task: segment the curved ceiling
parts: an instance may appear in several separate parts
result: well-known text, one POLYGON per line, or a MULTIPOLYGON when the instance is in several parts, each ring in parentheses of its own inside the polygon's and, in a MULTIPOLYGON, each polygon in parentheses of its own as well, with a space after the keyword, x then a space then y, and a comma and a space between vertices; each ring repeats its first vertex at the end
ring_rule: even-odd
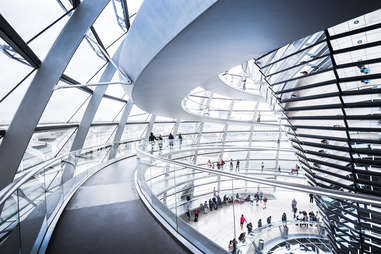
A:
POLYGON ((176 1, 166 0, 161 1, 151 0, 146 0, 142 6, 127 36, 121 51, 120 66, 130 77, 133 81, 132 97, 135 103, 145 111, 160 115, 177 118, 191 118, 181 107, 181 101, 191 90, 203 84, 220 73, 253 57, 257 57, 297 39, 376 9, 380 6, 379 1, 369 1, 364 5, 361 1, 349 0, 343 5, 341 1, 331 1, 325 0, 306 3, 300 0, 282 1, 264 1, 252 0, 230 1, 194 1, 180 0, 176 1))

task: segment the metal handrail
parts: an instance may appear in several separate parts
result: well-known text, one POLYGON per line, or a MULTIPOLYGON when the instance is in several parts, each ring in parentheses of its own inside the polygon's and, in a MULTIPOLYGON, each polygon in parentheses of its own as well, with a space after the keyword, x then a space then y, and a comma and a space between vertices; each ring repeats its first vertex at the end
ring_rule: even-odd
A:
POLYGON ((140 140, 133 140, 123 141, 116 143, 109 143, 97 146, 94 146, 74 151, 67 154, 61 155, 57 157, 52 158, 42 163, 42 165, 39 165, 35 168, 33 168, 21 176, 16 179, 2 190, 0 190, 0 208, 6 200, 22 185, 26 182, 34 175, 41 170, 42 170, 51 166, 58 161, 71 155, 77 156, 83 154, 106 148, 118 144, 123 144, 131 142, 139 142, 140 140), (77 153, 82 151, 84 153, 77 153))
POLYGON ((320 195, 343 200, 352 200, 350 201, 365 203, 377 206, 381 206, 381 197, 377 197, 365 194, 354 193, 350 193, 338 190, 329 189, 307 185, 274 180, 255 177, 251 177, 241 174, 234 173, 211 169, 206 168, 187 163, 164 158, 149 153, 145 151, 141 146, 137 146, 136 149, 138 156, 141 157, 141 155, 172 164, 180 165, 181 166, 200 171, 237 179, 278 187, 291 190, 320 195))

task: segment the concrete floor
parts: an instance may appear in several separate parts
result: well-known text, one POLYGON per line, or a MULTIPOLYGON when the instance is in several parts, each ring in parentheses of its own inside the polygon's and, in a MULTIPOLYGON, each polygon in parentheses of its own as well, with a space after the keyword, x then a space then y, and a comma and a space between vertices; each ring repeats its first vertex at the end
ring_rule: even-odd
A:
POLYGON ((77 192, 69 203, 61 217, 56 227, 46 253, 62 254, 73 253, 179 253, 188 253, 160 226, 146 209, 138 197, 135 189, 134 178, 134 173, 136 165, 136 159, 132 158, 114 164, 101 171, 88 180, 77 192))

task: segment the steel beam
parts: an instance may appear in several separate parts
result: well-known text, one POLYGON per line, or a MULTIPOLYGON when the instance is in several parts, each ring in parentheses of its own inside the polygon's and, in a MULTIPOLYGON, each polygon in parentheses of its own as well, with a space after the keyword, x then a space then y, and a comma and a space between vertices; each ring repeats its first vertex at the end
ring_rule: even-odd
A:
MULTIPOLYGON (((83 116, 73 141, 70 151, 71 152, 77 151, 83 148, 89 129, 97 111, 108 86, 97 86, 94 91, 83 116)), ((116 71, 114 65, 109 62, 106 67, 100 78, 99 82, 102 83, 111 81, 116 71)), ((76 164, 66 164, 65 168, 63 172, 62 181, 63 183, 71 179, 74 173, 75 168, 76 164)), ((114 54, 114 59, 118 60, 120 51, 120 47, 114 54)))
POLYGON ((26 150, 30 140, 44 110, 47 105, 56 85, 73 55, 80 44, 84 35, 110 0, 84 0, 81 4, 81 8, 76 9, 72 16, 63 28, 42 64, 36 74, 24 96, 16 112, 0 147, 0 189, 2 189, 12 181, 26 150))
POLYGON ((123 112, 116 131, 113 142, 113 146, 111 150, 109 155, 109 159, 113 159, 115 157, 118 146, 127 123, 128 117, 134 104, 133 104, 132 100, 127 103, 123 112))
POLYGON ((0 37, 19 54, 32 66, 35 68, 39 68, 41 64, 40 60, 37 56, 32 50, 24 41, 12 27, 0 13, 0 37))

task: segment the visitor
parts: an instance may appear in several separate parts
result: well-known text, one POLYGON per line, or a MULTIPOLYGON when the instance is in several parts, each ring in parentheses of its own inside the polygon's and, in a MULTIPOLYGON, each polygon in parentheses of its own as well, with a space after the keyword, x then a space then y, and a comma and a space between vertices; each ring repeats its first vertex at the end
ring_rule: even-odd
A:
POLYGON ((292 201, 292 210, 294 219, 295 219, 297 210, 297 200, 296 202, 295 197, 292 201))
POLYGON ((261 172, 263 172, 264 166, 264 162, 262 160, 261 165, 261 172))
POLYGON ((285 211, 282 215, 282 222, 283 224, 287 224, 287 217, 285 211))
POLYGON ((224 168, 225 162, 222 158, 220 163, 221 167, 222 171, 224 168))
POLYGON ((218 206, 222 206, 222 201, 219 195, 217 195, 217 200, 218 206))
POLYGON ((228 246, 228 251, 232 253, 233 251, 233 242, 231 239, 228 246))
POLYGON ((233 162, 231 158, 230 163, 230 171, 234 170, 233 169, 233 162))
POLYGON ((238 239, 240 242, 244 242, 245 240, 246 232, 242 232, 239 237, 238 239))
POLYGON ((262 226, 262 220, 260 218, 258 221, 258 228, 261 228, 262 226))
POLYGON ((223 198, 223 204, 225 204, 226 205, 228 201, 228 196, 227 198, 226 193, 223 198))
POLYGON ((151 150, 155 149, 154 148, 156 138, 152 132, 151 132, 149 137, 149 141, 151 145, 151 150))
POLYGON ((194 222, 198 222, 198 220, 199 212, 197 208, 196 208, 194 212, 194 217, 195 215, 194 220, 194 222))
POLYGON ((265 209, 267 206, 267 202, 268 200, 266 196, 263 198, 264 206, 263 208, 265 209))
POLYGON ((191 219, 190 212, 191 211, 187 210, 186 214, 188 222, 190 222, 191 219))
POLYGON ((212 211, 213 209, 213 204, 211 199, 209 199, 209 210, 212 211))
POLYGON ((182 135, 180 132, 178 135, 179 147, 180 150, 182 145, 183 139, 182 135))
POLYGON ((208 160, 207 164, 208 168, 212 168, 212 164, 210 160, 208 160))
POLYGON ((240 224, 241 230, 243 230, 243 226, 246 221, 247 224, 247 222, 243 214, 242 214, 240 218, 240 224))
POLYGON ((314 198, 314 197, 312 193, 310 193, 309 196, 310 200, 309 198, 311 204, 312 202, 313 204, 314 198))
POLYGON ((259 198, 259 193, 257 192, 254 196, 254 197, 256 201, 256 206, 258 206, 259 198))
POLYGON ((221 166, 220 162, 218 160, 217 162, 217 170, 220 170, 221 166))
POLYGON ((235 254, 236 254, 237 250, 237 245, 238 243, 236 239, 234 237, 233 242, 233 251, 230 253, 235 254))
POLYGON ((171 132, 168 137, 168 140, 170 149, 172 149, 174 144, 174 137, 171 132))
POLYGON ((271 217, 270 215, 267 219, 267 224, 270 225, 271 225, 271 217))
POLYGON ((296 166, 295 170, 297 175, 298 175, 298 174, 300 167, 297 163, 296 166))
POLYGON ((208 208, 208 203, 206 200, 204 203, 204 213, 207 214, 209 209, 208 208))
POLYGON ((261 190, 259 193, 259 199, 262 203, 263 197, 263 193, 261 190))
POLYGON ((247 224, 248 235, 249 234, 252 232, 253 227, 251 222, 247 224))
POLYGON ((236 162, 236 171, 239 172, 240 166, 240 162, 238 159, 236 162))
POLYGON ((294 209, 295 208, 297 207, 297 202, 295 198, 292 200, 292 212, 294 209))
POLYGON ((161 135, 159 135, 158 140, 159 151, 160 150, 162 150, 163 146, 163 139, 161 135))
POLYGON ((261 116, 260 113, 258 113, 257 121, 259 124, 261 120, 261 116))
POLYGON ((203 203, 200 203, 199 209, 201 210, 199 211, 203 211, 205 215, 204 207, 203 203))
POLYGON ((214 197, 212 198, 213 204, 213 206, 215 210, 218 210, 218 207, 216 197, 214 197))

